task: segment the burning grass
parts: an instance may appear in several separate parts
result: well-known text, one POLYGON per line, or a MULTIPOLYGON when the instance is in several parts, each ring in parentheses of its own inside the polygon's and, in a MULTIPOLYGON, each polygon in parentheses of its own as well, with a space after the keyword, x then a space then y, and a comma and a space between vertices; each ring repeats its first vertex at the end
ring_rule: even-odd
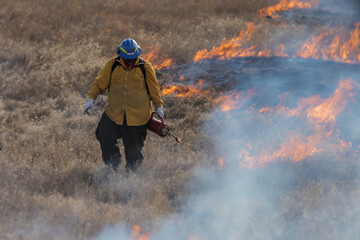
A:
MULTIPOLYGON (((317 37, 311 36, 305 43, 297 41, 289 42, 285 44, 291 44, 294 46, 288 47, 283 43, 273 45, 272 49, 268 47, 265 42, 265 46, 258 46, 255 44, 253 39, 259 36, 269 35, 271 33, 265 32, 269 29, 256 26, 250 21, 247 25, 247 29, 240 32, 238 36, 229 40, 225 40, 217 47, 214 46, 211 50, 204 49, 197 52, 193 59, 196 62, 206 59, 212 58, 221 59, 230 59, 236 57, 272 57, 270 56, 287 57, 291 56, 295 57, 319 59, 338 61, 349 63, 359 63, 360 45, 360 34, 359 30, 360 22, 354 24, 354 28, 349 32, 343 31, 344 28, 333 27, 326 31, 318 34, 317 37)), ((291 28, 291 26, 284 26, 287 28, 291 28)), ((277 42, 282 41, 277 38, 277 42)), ((287 31, 293 31, 289 29, 287 31)), ((295 37, 299 38, 300 36, 295 37)))
POLYGON ((276 18, 278 17, 277 12, 286 11, 295 8, 303 9, 304 8, 311 8, 321 3, 317 0, 302 1, 294 0, 281 0, 280 2, 272 6, 265 8, 259 10, 259 13, 260 17, 271 17, 276 18))

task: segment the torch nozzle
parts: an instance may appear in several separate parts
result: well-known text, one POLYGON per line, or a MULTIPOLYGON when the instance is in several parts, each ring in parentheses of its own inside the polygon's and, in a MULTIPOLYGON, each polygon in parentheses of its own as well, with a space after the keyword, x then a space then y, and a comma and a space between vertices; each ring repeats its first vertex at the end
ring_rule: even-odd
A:
POLYGON ((173 132, 168 131, 168 135, 174 137, 177 143, 181 143, 181 140, 183 140, 172 133, 173 132))

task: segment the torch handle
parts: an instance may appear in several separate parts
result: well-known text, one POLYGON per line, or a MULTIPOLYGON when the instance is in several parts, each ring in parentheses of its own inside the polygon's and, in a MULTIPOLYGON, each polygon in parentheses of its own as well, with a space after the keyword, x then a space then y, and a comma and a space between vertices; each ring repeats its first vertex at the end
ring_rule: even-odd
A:
POLYGON ((164 124, 164 119, 163 118, 159 116, 157 112, 152 112, 151 117, 152 119, 155 113, 161 121, 162 124, 164 124))

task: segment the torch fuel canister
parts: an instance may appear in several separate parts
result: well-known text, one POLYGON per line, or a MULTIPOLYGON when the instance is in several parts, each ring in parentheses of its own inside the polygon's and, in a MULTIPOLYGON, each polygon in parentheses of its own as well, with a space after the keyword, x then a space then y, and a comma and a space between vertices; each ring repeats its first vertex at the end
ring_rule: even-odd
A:
POLYGON ((180 143, 181 141, 181 139, 175 136, 170 130, 169 126, 164 123, 164 119, 162 118, 155 118, 155 113, 158 117, 158 115, 156 112, 152 112, 151 116, 147 124, 147 129, 153 132, 161 137, 170 136, 174 137, 177 142, 180 143))

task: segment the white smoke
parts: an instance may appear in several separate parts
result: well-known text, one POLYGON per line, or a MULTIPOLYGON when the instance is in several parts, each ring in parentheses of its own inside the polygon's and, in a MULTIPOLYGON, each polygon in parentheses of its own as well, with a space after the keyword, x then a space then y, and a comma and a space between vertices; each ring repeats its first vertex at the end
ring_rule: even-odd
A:
MULTIPOLYGON (((351 148, 344 151, 334 151, 326 145, 319 145, 323 150, 295 162, 290 159, 279 159, 264 166, 252 169, 239 167, 239 152, 244 149, 253 155, 258 155, 261 149, 272 151, 278 149, 281 144, 289 140, 291 134, 297 133, 305 139, 315 131, 314 127, 309 125, 305 118, 284 116, 280 114, 266 115, 256 114, 261 107, 275 107, 280 103, 279 96, 288 93, 284 106, 292 109, 296 108, 300 98, 308 98, 318 93, 322 99, 328 98, 338 86, 340 79, 352 78, 359 83, 359 66, 306 59, 257 59, 245 58, 226 61, 215 61, 211 60, 193 64, 183 71, 187 78, 196 82, 204 76, 214 73, 208 86, 227 86, 237 82, 237 90, 243 92, 256 88, 256 95, 236 110, 225 113, 216 108, 203 128, 215 139, 217 154, 225 160, 224 167, 220 172, 213 169, 199 169, 194 175, 193 185, 194 189, 181 212, 167 218, 160 223, 160 227, 152 232, 150 240, 185 239, 207 240, 218 239, 267 239, 271 240, 288 239, 358 239, 360 235, 360 209, 358 205, 360 198, 358 167, 360 146, 360 112, 357 107, 360 100, 358 88, 355 98, 350 101, 343 112, 336 116, 335 132, 331 135, 330 144, 341 140, 352 143, 351 148), (224 69, 221 74, 217 69, 224 69)), ((331 0, 321 0, 321 6, 303 19, 302 10, 285 13, 287 19, 303 21, 314 18, 322 24, 351 26, 360 20, 360 1, 356 0, 341 1, 331 0)), ((106 228, 96 239, 129 239, 130 230, 123 222, 118 225, 106 228)), ((304 36, 313 36, 311 31, 304 36)))
POLYGON ((22 228, 18 229, 12 233, 7 236, 10 237, 5 239, 23 239, 27 240, 46 239, 52 239, 56 240, 65 239, 70 239, 71 225, 66 226, 62 225, 60 226, 56 226, 52 224, 49 224, 45 217, 40 215, 30 221, 22 228))
MULTIPOLYGON (((214 137, 218 155, 226 159, 223 170, 205 169, 196 170, 192 184, 193 192, 186 201, 184 208, 181 212, 162 220, 159 228, 152 232, 150 239, 162 240, 167 239, 271 239, 356 239, 360 234, 359 206, 357 206, 359 189, 357 185, 358 177, 358 163, 357 145, 345 152, 339 152, 329 149, 310 156, 295 163, 289 159, 279 159, 262 167, 251 169, 239 167, 239 151, 250 145, 254 153, 260 149, 277 149, 281 142, 286 141, 289 133, 297 131, 305 136, 313 131, 303 118, 289 117, 274 114, 266 116, 255 114, 262 106, 276 106, 279 102, 278 95, 288 92, 287 107, 294 108, 301 97, 306 98, 317 93, 324 99, 330 96, 338 86, 340 76, 349 77, 357 73, 351 65, 345 73, 343 64, 334 63, 333 72, 317 71, 325 65, 321 61, 303 60, 279 60, 275 71, 262 72, 250 79, 244 79, 240 73, 238 89, 242 91, 258 86, 254 97, 238 109, 224 113, 216 108, 204 127, 214 137), (221 126, 215 129, 209 126, 221 126), (309 70, 304 72, 302 66, 309 70)), ((334 139, 342 138, 346 141, 359 142, 359 130, 360 114, 345 111, 338 115, 337 130, 334 139), (347 134, 346 129, 353 129, 353 134, 347 134)), ((128 239, 131 231, 124 223, 116 226, 106 228, 96 239, 128 239)), ((358 88, 357 95, 347 107, 355 109, 360 99, 358 88)), ((234 60, 224 64, 233 69, 242 67, 234 60)), ((255 66, 257 61, 251 60, 255 66)))
POLYGON ((121 223, 114 226, 109 226, 105 227, 101 233, 95 238, 98 239, 105 240, 122 239, 129 239, 130 230, 127 228, 125 224, 121 223))

